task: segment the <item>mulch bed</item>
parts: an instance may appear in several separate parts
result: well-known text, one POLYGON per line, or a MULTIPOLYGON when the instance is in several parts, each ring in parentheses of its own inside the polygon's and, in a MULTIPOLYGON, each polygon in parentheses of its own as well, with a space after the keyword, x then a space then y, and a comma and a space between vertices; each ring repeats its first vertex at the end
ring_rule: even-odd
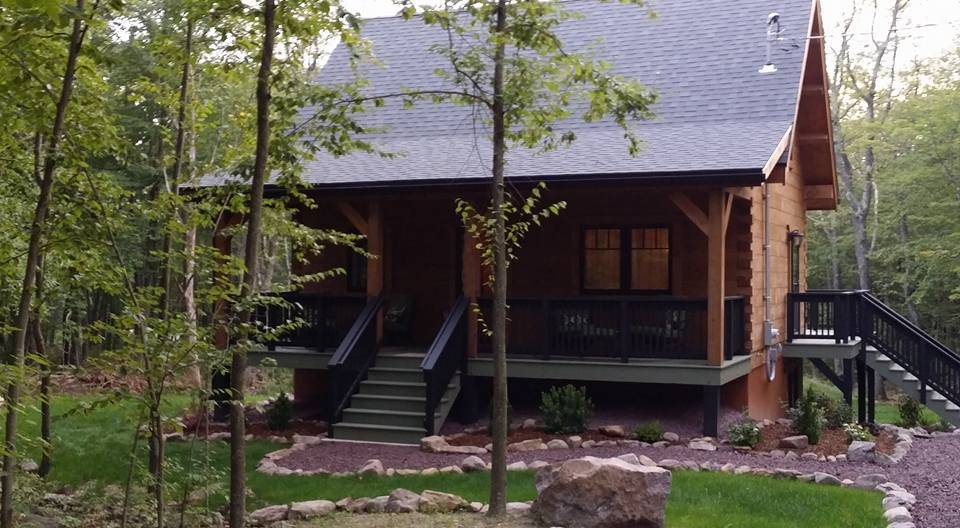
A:
MULTIPOLYGON (((509 433, 507 443, 515 443, 538 438, 545 442, 555 439, 565 440, 571 436, 580 436, 583 441, 590 440, 596 441, 609 440, 616 440, 618 439, 605 435, 597 430, 589 430, 585 432, 577 434, 551 434, 547 433, 541 428, 533 429, 517 429, 509 433)), ((448 439, 449 445, 462 446, 470 446, 483 447, 493 442, 489 433, 485 432, 471 434, 463 433, 451 435, 448 439)))
MULTIPOLYGON (((791 450, 800 453, 810 452, 825 456, 846 454, 849 444, 845 432, 841 428, 824 429, 818 444, 812 445, 805 449, 791 450)), ((761 431, 761 441, 754 447, 754 451, 768 452, 779 449, 786 450, 780 447, 780 442, 783 438, 800 434, 789 426, 781 424, 775 424, 764 427, 761 431)), ((881 431, 876 438, 876 451, 885 454, 893 454, 896 438, 887 431, 881 431)))

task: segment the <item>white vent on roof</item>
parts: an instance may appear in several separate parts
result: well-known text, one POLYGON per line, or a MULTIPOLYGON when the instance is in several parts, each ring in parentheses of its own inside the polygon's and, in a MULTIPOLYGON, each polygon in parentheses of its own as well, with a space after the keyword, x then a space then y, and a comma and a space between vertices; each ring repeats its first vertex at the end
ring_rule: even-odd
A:
POLYGON ((772 50, 774 43, 780 39, 781 30, 779 13, 772 12, 768 15, 767 30, 766 53, 766 63, 759 69, 759 73, 766 74, 777 72, 777 68, 772 59, 772 50))

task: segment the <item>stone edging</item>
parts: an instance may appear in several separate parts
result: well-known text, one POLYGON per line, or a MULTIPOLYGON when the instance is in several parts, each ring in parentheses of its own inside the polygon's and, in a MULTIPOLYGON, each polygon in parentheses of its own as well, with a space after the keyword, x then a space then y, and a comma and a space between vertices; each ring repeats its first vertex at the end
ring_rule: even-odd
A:
MULTIPOLYGON (((722 464, 708 461, 700 463, 690 460, 664 459, 657 462, 644 455, 629 453, 615 457, 631 464, 678 470, 718 472, 739 475, 747 474, 787 480, 794 480, 829 486, 839 486, 883 492, 882 507, 889 528, 915 528, 910 511, 916 502, 916 497, 901 486, 888 480, 884 474, 870 474, 859 476, 856 480, 846 479, 842 480, 832 474, 823 472, 805 473, 795 470, 780 468, 774 469, 758 468, 730 463, 722 464)), ((485 506, 480 503, 469 503, 463 499, 449 494, 425 491, 421 496, 403 489, 395 490, 391 495, 373 498, 344 499, 335 503, 328 501, 313 501, 280 506, 271 506, 257 511, 251 514, 268 522, 307 519, 305 512, 314 511, 317 517, 337 510, 355 513, 401 513, 418 511, 428 513, 461 511, 482 512, 485 506), (440 510, 429 504, 437 500, 457 505, 440 510), (405 500, 406 507, 394 504, 405 500), (423 496, 427 496, 426 506, 421 506, 424 502, 423 496), (416 506, 410 505, 416 496, 416 506)), ((381 462, 375 459, 367 461, 357 472, 335 473, 331 476, 396 475, 459 473, 489 470, 489 465, 477 456, 469 455, 459 465, 440 468, 427 468, 423 470, 384 468, 381 462)), ((293 450, 304 449, 308 444, 297 444, 290 448, 269 454, 256 470, 269 474, 294 474, 298 475, 327 474, 323 471, 309 472, 278 467, 273 461, 293 450)), ((522 462, 508 464, 508 470, 542 469, 552 464, 542 461, 535 461, 528 465, 522 462)), ((530 503, 511 503, 510 508, 513 512, 524 513, 530 509, 530 503)))

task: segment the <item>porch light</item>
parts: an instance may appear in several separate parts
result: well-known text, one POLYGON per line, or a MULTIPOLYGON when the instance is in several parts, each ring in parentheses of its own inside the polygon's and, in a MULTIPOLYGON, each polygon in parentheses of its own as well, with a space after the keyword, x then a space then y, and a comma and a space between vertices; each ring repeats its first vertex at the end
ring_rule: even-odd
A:
POLYGON ((797 230, 792 230, 788 232, 788 238, 791 245, 795 247, 800 247, 805 236, 801 231, 797 230))

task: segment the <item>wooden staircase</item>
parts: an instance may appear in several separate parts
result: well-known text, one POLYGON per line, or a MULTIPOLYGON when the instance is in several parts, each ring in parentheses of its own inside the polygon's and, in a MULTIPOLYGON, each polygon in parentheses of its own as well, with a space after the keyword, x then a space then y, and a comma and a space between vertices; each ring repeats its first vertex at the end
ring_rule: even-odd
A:
MULTIPOLYGON (((349 406, 343 411, 342 420, 332 425, 332 436, 336 439, 406 444, 418 444, 421 438, 427 434, 425 417, 426 399, 426 385, 421 365, 426 353, 425 349, 385 347, 380 350, 373 366, 368 369, 366 379, 360 383, 359 389, 351 398, 349 406)), ((446 419, 460 390, 459 376, 454 376, 449 383, 438 407, 432 417, 434 430, 439 430, 446 419)))

